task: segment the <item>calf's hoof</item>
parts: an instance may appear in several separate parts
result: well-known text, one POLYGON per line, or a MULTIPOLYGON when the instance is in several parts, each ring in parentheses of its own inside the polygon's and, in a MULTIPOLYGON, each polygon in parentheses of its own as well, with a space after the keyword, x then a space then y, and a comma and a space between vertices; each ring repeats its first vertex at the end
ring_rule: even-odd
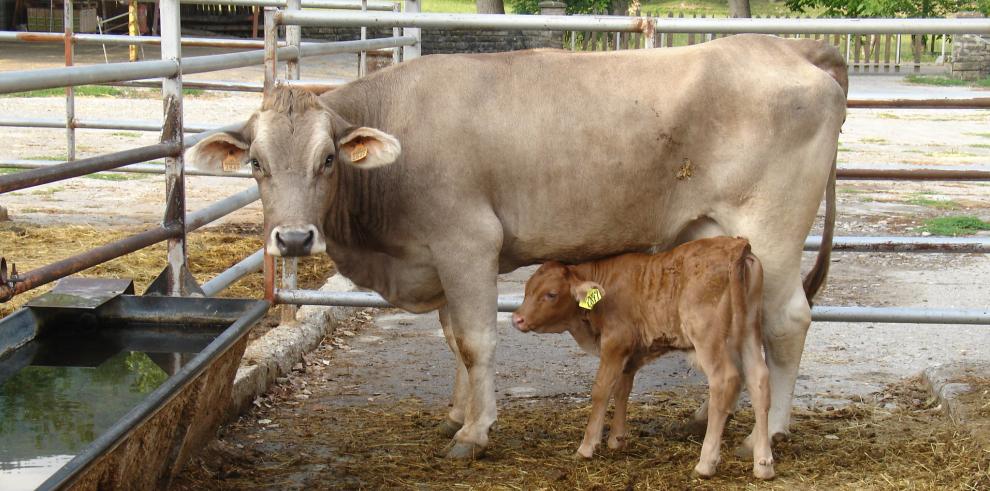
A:
POLYGON ((754 463, 753 474, 756 478, 766 480, 773 479, 775 476, 775 472, 773 466, 773 459, 762 459, 754 463))
POLYGON ((478 459, 484 456, 486 447, 473 443, 452 441, 448 446, 445 457, 448 459, 469 460, 478 459))
POLYGON ((588 460, 592 458, 594 453, 594 447, 590 447, 583 445, 578 448, 578 449, 572 457, 576 460, 588 460))
POLYGON ((455 421, 447 417, 439 426, 439 431, 441 435, 447 438, 453 438, 455 434, 459 431, 463 424, 455 421))

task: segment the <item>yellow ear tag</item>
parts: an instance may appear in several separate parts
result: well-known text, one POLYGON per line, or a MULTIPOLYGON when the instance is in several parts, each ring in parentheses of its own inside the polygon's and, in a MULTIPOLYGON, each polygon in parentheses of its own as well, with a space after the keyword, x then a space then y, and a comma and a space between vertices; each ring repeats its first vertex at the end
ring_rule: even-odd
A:
POLYGON ((366 146, 358 142, 353 149, 350 156, 352 162, 357 162, 365 158, 368 154, 368 150, 366 146))
POLYGON ((240 160, 235 152, 229 152, 222 162, 222 170, 225 172, 236 172, 239 168, 241 164, 240 160))
POLYGON ((579 302, 579 307, 583 308, 587 310, 592 310, 593 308, 602 298, 601 292, 596 288, 591 288, 587 293, 585 298, 579 302))

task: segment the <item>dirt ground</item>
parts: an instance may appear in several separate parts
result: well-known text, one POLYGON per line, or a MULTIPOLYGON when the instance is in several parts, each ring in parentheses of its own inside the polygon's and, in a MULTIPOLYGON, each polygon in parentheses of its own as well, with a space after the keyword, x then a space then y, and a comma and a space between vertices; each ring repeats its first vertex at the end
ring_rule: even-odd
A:
MULTIPOLYGON (((678 357, 665 358, 644 369, 634 389, 634 425, 641 434, 631 450, 579 465, 569 461, 588 407, 586 395, 596 363, 563 337, 537 339, 518 334, 500 316, 497 384, 501 411, 490 459, 474 464, 448 463, 433 456, 446 444, 433 430, 443 416, 452 383, 452 362, 434 316, 415 316, 396 311, 370 311, 326 343, 240 421, 221 430, 221 439, 181 478, 178 489, 427 488, 473 487, 484 488, 580 488, 739 488, 753 486, 744 462, 727 455, 720 478, 705 483, 687 477, 701 443, 664 432, 665 422, 683 417, 700 401, 703 379, 678 357)), ((986 452, 955 432, 910 377, 932 364, 948 361, 990 361, 990 336, 984 326, 964 326, 816 323, 810 332, 796 393, 796 437, 778 449, 778 488, 902 489, 988 489, 986 452)), ((875 167, 987 169, 990 146, 990 111, 851 110, 841 136, 840 166, 875 167)), ((988 307, 990 259, 981 255, 835 253, 829 283, 817 302, 824 305, 988 307)), ((164 190, 163 177, 112 174, 115 180, 80 178, 0 196, 15 225, 109 227, 151 225, 160 221, 164 190)), ((990 221, 990 183, 904 183, 843 181, 838 184, 839 212, 837 235, 923 235, 924 221, 938 216, 971 215, 990 221)), ((260 102, 257 94, 207 93, 185 97, 187 123, 222 125, 246 117, 260 102)), ((65 155, 64 131, 0 127, 0 159, 58 159, 65 155)), ((160 119, 162 102, 148 95, 125 99, 79 97, 76 116, 91 119, 160 119)), ((77 138, 80 157, 156 142, 155 133, 80 129, 77 138)), ((247 179, 190 177, 186 186, 190 211, 251 185, 247 179)), ((851 95, 891 93, 941 97, 955 89, 913 87, 886 76, 858 76, 851 79, 851 95)), ((0 116, 60 118, 65 104, 61 98, 0 97, 0 116)), ((55 64, 62 60, 37 50, 17 55, 0 42, 0 71, 55 64)), ((256 228, 260 222, 260 205, 254 204, 214 225, 256 228)), ((354 67, 351 58, 337 58, 308 73, 345 74, 354 67)), ((502 293, 519 293, 527 270, 501 277, 502 293)), ((15 240, 0 241, 0 254, 16 261, 25 254, 15 240)), ((744 435, 748 423, 743 412, 728 430, 733 443, 744 435)), ((258 81, 261 74, 250 69, 214 77, 258 81)), ((103 53, 87 52, 80 57, 98 63, 103 53)))

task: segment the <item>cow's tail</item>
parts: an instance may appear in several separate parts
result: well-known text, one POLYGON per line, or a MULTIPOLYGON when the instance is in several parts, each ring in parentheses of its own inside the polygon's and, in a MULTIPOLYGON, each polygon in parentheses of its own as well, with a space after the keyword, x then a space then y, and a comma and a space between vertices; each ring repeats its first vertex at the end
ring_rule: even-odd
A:
POLYGON ((809 305, 813 304, 813 298, 824 284, 829 270, 836 213, 836 193, 835 189, 837 153, 833 160, 825 192, 825 214, 820 248, 814 265, 802 282, 809 305))

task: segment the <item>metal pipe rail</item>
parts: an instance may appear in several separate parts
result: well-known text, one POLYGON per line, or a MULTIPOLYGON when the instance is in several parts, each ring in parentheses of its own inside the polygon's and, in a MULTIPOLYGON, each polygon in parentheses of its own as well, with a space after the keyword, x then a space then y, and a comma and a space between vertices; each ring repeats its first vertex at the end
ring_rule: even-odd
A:
POLYGON ((847 100, 847 108, 862 109, 868 108, 873 109, 990 109, 990 97, 980 97, 978 98, 965 98, 953 99, 949 98, 927 99, 851 99, 847 100))
MULTIPOLYGON (((907 252, 920 253, 990 253, 990 238, 983 237, 867 237, 846 236, 833 238, 832 250, 836 252, 866 252, 903 253, 907 252)), ((819 250, 821 243, 821 236, 808 236, 805 242, 804 251, 810 252, 819 250)))
MULTIPOLYGON (((0 168, 35 169, 53 167, 65 163, 61 161, 39 160, 24 160, 14 159, 10 160, 0 159, 0 168)), ((152 163, 134 164, 115 168, 105 172, 148 174, 155 174, 160 175, 165 174, 164 162, 158 160, 158 164, 152 163)), ((220 172, 205 171, 193 168, 188 168, 183 172, 189 176, 229 177, 242 178, 253 178, 252 174, 246 171, 230 172, 218 171, 220 172)))
MULTIPOLYGON (((79 33, 70 36, 74 44, 126 45, 161 45, 161 36, 141 36, 79 33)), ((215 47, 245 49, 261 49, 265 46, 263 41, 246 39, 234 39, 203 37, 183 37, 181 41, 182 46, 215 47)), ((0 42, 28 42, 33 43, 64 42, 66 34, 56 32, 40 32, 0 31, 0 42)))
MULTIPOLYGON (((158 122, 150 121, 105 120, 85 120, 76 119, 73 123, 73 128, 82 129, 129 130, 158 132, 162 130, 163 124, 158 122)), ((67 126, 66 121, 62 120, 38 118, 8 118, 0 117, 0 126, 8 127, 63 128, 67 126)), ((184 131, 188 133, 196 133, 214 130, 220 127, 216 125, 207 125, 185 124, 184 131)))
POLYGON ((838 168, 836 172, 836 178, 840 180, 908 180, 931 181, 990 181, 990 171, 976 170, 914 169, 880 169, 858 168, 838 168))
POLYGON ((245 275, 261 271, 264 257, 264 250, 260 249, 249 256, 216 276, 212 279, 204 283, 201 288, 206 296, 214 296, 225 289, 245 275))
MULTIPOLYGON (((262 8, 267 7, 285 8, 287 4, 286 0, 182 0, 182 4, 230 5, 233 6, 249 6, 262 8)), ((343 10, 362 10, 361 1, 349 0, 302 0, 301 4, 302 8, 313 8, 343 10)), ((394 6, 398 3, 378 0, 369 0, 367 10, 392 11, 394 6)), ((154 3, 156 0, 138 0, 139 2, 150 3, 154 3)))
MULTIPOLYGON (((966 310, 948 309, 826 306, 814 306, 812 310, 812 320, 820 322, 866 322, 889 323, 940 324, 969 324, 990 325, 990 309, 972 309, 966 310)), ((368 292, 327 292, 315 290, 276 290, 275 295, 276 303, 281 304, 310 305, 328 305, 367 308, 385 308, 394 307, 376 293, 368 292)), ((513 312, 521 306, 522 297, 518 295, 499 295, 497 305, 499 312, 513 312)))
MULTIPOLYGON (((259 83, 227 81, 183 80, 183 88, 223 91, 248 92, 263 92, 263 84, 259 83)), ((335 89, 350 81, 343 79, 329 79, 327 80, 287 80, 283 82, 289 85, 301 87, 322 92, 335 89)), ((162 82, 153 80, 137 80, 139 81, 114 82, 106 84, 116 86, 150 88, 158 88, 162 82)))
POLYGON ((0 194, 102 171, 114 169, 122 166, 180 154, 183 146, 172 143, 162 143, 98 156, 64 163, 48 167, 39 168, 6 175, 0 175, 0 194))
POLYGON ((104 245, 62 260, 51 263, 11 278, 10 284, 0 284, 0 302, 6 301, 16 295, 94 266, 169 239, 181 237, 258 199, 258 190, 256 186, 252 187, 187 215, 185 229, 180 228, 176 224, 156 227, 104 245))
POLYGON ((344 27, 391 27, 540 30, 606 31, 615 32, 643 32, 650 23, 654 23, 656 32, 679 33, 705 33, 833 34, 990 34, 990 20, 984 19, 750 19, 746 18, 714 19, 649 18, 641 17, 493 15, 403 13, 385 12, 367 13, 345 12, 279 11, 275 15, 276 24, 309 26, 330 25, 344 27))
MULTIPOLYGON (((138 80, 159 77, 173 77, 179 73, 180 63, 169 60, 120 63, 8 72, 0 73, 0 94, 58 87, 138 80)), ((416 39, 411 37, 400 37, 325 43, 307 43, 299 47, 289 46, 278 49, 278 58, 283 59, 297 59, 301 56, 315 56, 342 53, 351 53, 367 50, 407 46, 417 43, 416 39)), ((256 65, 264 62, 264 50, 185 58, 181 62, 181 73, 185 75, 256 65)))

